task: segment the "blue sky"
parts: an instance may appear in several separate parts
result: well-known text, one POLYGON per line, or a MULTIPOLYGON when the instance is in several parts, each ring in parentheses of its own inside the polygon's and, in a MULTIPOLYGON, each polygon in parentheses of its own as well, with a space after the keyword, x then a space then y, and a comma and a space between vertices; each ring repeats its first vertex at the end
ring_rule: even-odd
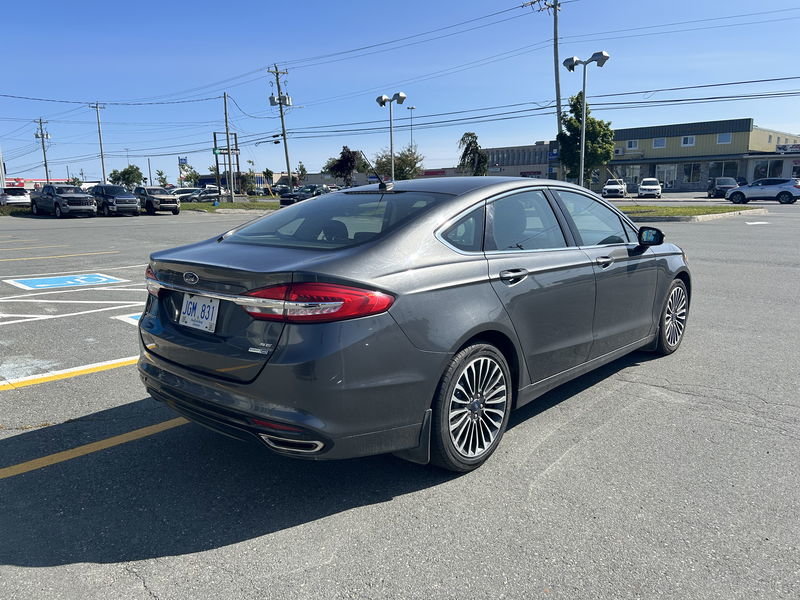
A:
MULTIPOLYGON (((453 166, 458 158, 457 141, 465 131, 475 131, 483 147, 524 144, 554 138, 557 125, 549 107, 554 97, 551 16, 521 7, 519 0, 406 1, 399 3, 306 1, 294 3, 263 2, 95 2, 47 2, 9 3, 5 6, 3 94, 59 100, 109 102, 101 113, 107 172, 131 162, 147 170, 147 157, 174 182, 180 154, 202 173, 215 161, 210 150, 212 131, 223 131, 222 91, 227 91, 236 103, 230 105, 231 129, 239 133, 243 162, 253 160, 257 169, 283 169, 283 145, 254 143, 279 131, 278 113, 267 101, 274 89, 265 68, 275 63, 290 71, 283 79, 295 105, 286 115, 292 168, 301 161, 313 172, 345 145, 364 150, 370 157, 388 145, 388 109, 377 106, 375 96, 403 91, 409 99, 395 110, 395 149, 410 142, 408 106, 414 106, 414 140, 427 168, 453 166), (485 115, 504 120, 424 124, 485 115), (116 105, 110 102, 179 102, 172 104, 116 105)), ((799 76, 795 63, 800 7, 795 0, 669 0, 564 0, 560 16, 560 55, 586 57, 596 50, 608 51, 612 59, 601 69, 589 66, 588 93, 591 108, 594 96, 637 91, 633 96, 595 98, 594 113, 617 128, 752 116, 758 126, 800 133, 798 97, 765 98, 695 104, 600 109, 599 102, 642 101, 741 95, 800 90, 800 79, 714 88, 654 92, 663 88, 799 76)), ((87 179, 100 178, 95 112, 84 105, 0 97, 0 143, 10 176, 44 177, 33 120, 44 116, 50 136, 48 154, 54 178, 83 170, 87 179)), ((580 90, 580 73, 561 70, 562 97, 580 90)))

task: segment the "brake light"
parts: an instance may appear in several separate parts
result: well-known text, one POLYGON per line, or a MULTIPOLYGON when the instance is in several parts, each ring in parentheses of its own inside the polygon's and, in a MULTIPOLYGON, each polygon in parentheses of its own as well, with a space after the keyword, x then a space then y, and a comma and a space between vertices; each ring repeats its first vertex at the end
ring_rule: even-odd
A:
POLYGON ((270 421, 260 420, 262 419, 251 418, 250 420, 252 424, 262 427, 275 430, 281 431, 298 432, 302 432, 303 429, 291 426, 276 422, 270 421))
POLYGON ((148 265, 145 272, 146 286, 149 293, 154 296, 158 297, 159 290, 161 289, 161 286, 154 271, 150 265, 148 265))
POLYGON ((247 292, 244 296, 261 300, 257 303, 242 303, 244 308, 253 318, 297 323, 314 322, 328 322, 356 318, 385 312, 393 303, 394 297, 383 292, 327 283, 299 283, 273 286, 247 292))

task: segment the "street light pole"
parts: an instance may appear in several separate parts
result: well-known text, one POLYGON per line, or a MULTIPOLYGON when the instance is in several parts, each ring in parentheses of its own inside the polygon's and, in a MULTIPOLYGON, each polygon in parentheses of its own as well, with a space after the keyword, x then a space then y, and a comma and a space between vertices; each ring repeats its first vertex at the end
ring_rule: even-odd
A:
POLYGON ((610 57, 608 53, 604 51, 597 51, 588 60, 582 60, 575 56, 566 59, 563 64, 570 72, 574 71, 576 66, 583 65, 582 92, 582 112, 581 125, 580 148, 579 175, 579 185, 583 187, 584 183, 585 147, 586 122, 587 114, 586 85, 586 66, 592 62, 596 62, 598 67, 602 67, 610 57))
POLYGON ((408 96, 402 92, 397 92, 390 99, 387 95, 382 95, 375 99, 380 106, 385 106, 388 102, 389 106, 389 121, 390 143, 391 182, 395 180, 395 163, 393 147, 393 112, 392 105, 395 101, 398 104, 402 104, 408 96))
POLYGON ((413 111, 417 108, 414 106, 411 106, 406 109, 410 111, 410 144, 413 148, 413 111))

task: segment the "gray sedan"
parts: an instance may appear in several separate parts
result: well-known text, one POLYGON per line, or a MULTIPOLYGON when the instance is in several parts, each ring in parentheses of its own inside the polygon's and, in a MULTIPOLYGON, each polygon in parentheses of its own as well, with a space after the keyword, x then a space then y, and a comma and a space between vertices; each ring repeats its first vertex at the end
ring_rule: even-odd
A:
POLYGON ((152 254, 146 273, 149 295, 140 323, 140 375, 149 393, 192 420, 233 437, 255 441, 282 455, 315 459, 336 459, 392 452, 407 459, 461 472, 479 467, 499 445, 512 409, 525 405, 556 386, 640 348, 668 354, 679 348, 687 322, 692 281, 682 249, 665 241, 659 229, 636 226, 612 206, 585 189, 558 181, 494 177, 420 179, 331 193, 293 205, 206 241, 152 254))

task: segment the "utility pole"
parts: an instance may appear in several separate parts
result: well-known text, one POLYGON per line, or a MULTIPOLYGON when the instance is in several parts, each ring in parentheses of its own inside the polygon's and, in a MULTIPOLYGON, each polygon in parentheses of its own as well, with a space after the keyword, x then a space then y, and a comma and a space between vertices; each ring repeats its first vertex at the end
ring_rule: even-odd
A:
POLYGON ((147 160, 148 168, 148 182, 150 185, 154 185, 153 183, 152 176, 150 159, 148 156, 147 160))
POLYGON ((410 146, 413 147, 413 112, 416 108, 416 106, 411 106, 406 109, 410 111, 410 146))
POLYGON ((2 150, 0 147, 0 188, 6 188, 6 182, 5 167, 2 155, 2 150))
POLYGON ((273 69, 267 71, 275 76, 278 95, 276 100, 273 95, 270 99, 271 106, 277 104, 279 108, 286 165, 289 187, 291 192, 293 185, 290 162, 288 148, 288 143, 285 124, 284 109, 284 105, 291 106, 291 97, 287 95, 283 96, 281 90, 280 75, 288 75, 288 70, 280 71, 275 63, 273 69))
POLYGON ((86 180, 83 168, 78 172, 80 173, 81 181, 83 182, 87 181, 86 180))
POLYGON ((102 136, 100 120, 100 115, 99 110, 105 108, 105 106, 98 103, 88 106, 96 110, 97 121, 97 125, 99 141, 100 153, 102 176, 102 183, 106 184, 106 174, 104 160, 104 156, 102 136))
POLYGON ((229 188, 230 202, 234 203, 234 192, 232 178, 232 168, 231 151, 230 136, 228 116, 227 98, 228 98, 226 91, 224 94, 224 113, 225 123, 226 143, 227 157, 228 173, 226 180, 229 188))
POLYGON ((44 131, 43 126, 47 122, 40 119, 34 122, 38 123, 39 127, 38 131, 35 133, 35 137, 41 140, 41 143, 43 155, 44 169, 45 169, 46 183, 49 184, 50 182, 50 178, 47 160, 46 151, 46 145, 45 140, 50 138, 50 135, 44 131))

